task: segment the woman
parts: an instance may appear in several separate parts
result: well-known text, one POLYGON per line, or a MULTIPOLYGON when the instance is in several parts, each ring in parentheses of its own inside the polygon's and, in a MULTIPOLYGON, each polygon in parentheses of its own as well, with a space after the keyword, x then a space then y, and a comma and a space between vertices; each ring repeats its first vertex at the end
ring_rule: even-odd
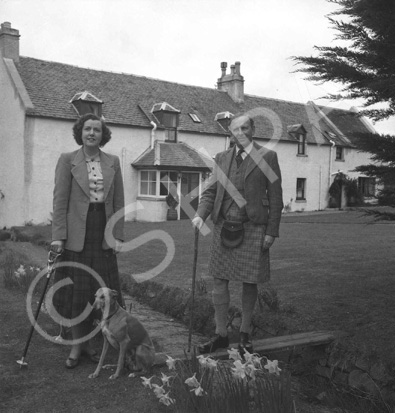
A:
MULTIPOLYGON (((123 216, 115 223, 112 233, 116 241, 111 248, 104 236, 106 224, 113 214, 124 207, 123 181, 118 157, 105 153, 100 150, 111 138, 111 132, 103 120, 93 114, 87 114, 80 117, 73 127, 74 139, 81 148, 77 151, 61 154, 56 167, 53 203, 52 241, 51 249, 63 249, 62 261, 70 263, 66 266, 58 268, 55 277, 55 283, 70 278, 73 282, 58 289, 53 298, 54 305, 58 313, 65 319, 74 319, 83 313, 88 303, 93 303, 95 293, 99 285, 94 276, 77 264, 82 264, 92 269, 105 283, 110 288, 117 290, 122 304, 117 262, 115 253, 119 251, 123 238, 123 216)), ((80 342, 72 345, 70 354, 66 362, 66 368, 74 368, 79 364, 80 356, 84 355, 95 363, 99 359, 96 354, 90 347, 88 339, 84 340, 92 329, 92 316, 71 327, 72 338, 80 342)))

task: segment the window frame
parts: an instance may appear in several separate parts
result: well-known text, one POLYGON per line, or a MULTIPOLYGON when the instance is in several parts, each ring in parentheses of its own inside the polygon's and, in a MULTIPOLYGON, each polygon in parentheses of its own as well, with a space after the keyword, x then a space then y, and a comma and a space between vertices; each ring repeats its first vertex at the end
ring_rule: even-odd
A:
POLYGON ((306 185, 307 179, 305 178, 296 178, 296 201, 305 201, 306 199, 306 185), (302 197, 299 197, 298 195, 300 189, 302 190, 302 194, 301 192, 302 197), (300 187, 299 183, 302 183, 302 186, 300 187))
POLYGON ((335 149, 335 160, 338 161, 344 161, 344 148, 341 146, 336 146, 335 149), (338 156, 338 152, 340 149, 340 157, 338 156))
POLYGON ((154 198, 157 197, 158 189, 158 177, 157 170, 148 169, 144 169, 139 171, 138 182, 138 196, 154 198), (147 194, 142 193, 142 184, 143 182, 147 182, 148 186, 149 189, 150 187, 150 183, 154 183, 155 181, 155 192, 154 194, 146 193, 147 194), (150 173, 155 173, 155 180, 151 180, 143 181, 142 178, 142 174, 146 172, 149 174, 150 173))
POLYGON ((175 171, 159 170, 159 190, 158 197, 166 197, 169 193, 169 185, 171 181, 176 187, 177 190, 178 188, 177 189, 178 181, 178 171, 175 171), (168 189, 166 194, 161 194, 161 190, 163 186, 164 188, 168 189), (165 184, 163 180, 162 182, 162 174, 164 174, 163 179, 167 174, 168 178, 165 184), (175 180, 171 179, 171 174, 174 174, 175 180))
POLYGON ((306 156, 306 134, 302 133, 298 133, 297 137, 298 141, 298 145, 297 154, 299 156, 306 156))
POLYGON ((191 118, 192 119, 194 123, 201 123, 201 121, 197 114, 195 113, 188 113, 191 118))
POLYGON ((376 179, 373 177, 358 177, 358 188, 361 193, 364 197, 375 197, 376 193, 376 179))

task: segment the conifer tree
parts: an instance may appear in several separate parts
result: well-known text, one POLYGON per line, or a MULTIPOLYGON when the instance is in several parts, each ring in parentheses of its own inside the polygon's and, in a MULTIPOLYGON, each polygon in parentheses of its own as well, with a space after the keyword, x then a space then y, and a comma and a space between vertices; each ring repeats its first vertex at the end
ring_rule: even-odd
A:
MULTIPOLYGON (((302 72, 308 75, 307 80, 323 83, 329 81, 339 83, 343 85, 338 95, 327 94, 328 99, 357 99, 363 101, 364 110, 360 111, 360 115, 369 117, 374 121, 382 120, 395 115, 395 0, 326 0, 341 7, 329 15, 328 19, 338 33, 335 38, 346 42, 344 46, 315 46, 319 56, 304 57, 300 56, 292 57, 299 66, 296 72, 302 72), (344 16, 343 20, 338 16, 344 16)), ((372 154, 371 158, 374 163, 357 167, 356 171, 375 178, 386 185, 380 196, 387 198, 387 204, 395 205, 395 136, 372 134, 358 135, 358 145, 361 150, 372 154)))

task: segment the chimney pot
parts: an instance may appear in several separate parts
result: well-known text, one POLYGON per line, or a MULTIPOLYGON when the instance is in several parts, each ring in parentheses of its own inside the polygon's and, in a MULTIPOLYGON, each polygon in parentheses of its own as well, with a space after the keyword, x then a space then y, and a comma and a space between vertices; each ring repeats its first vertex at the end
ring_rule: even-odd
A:
POLYGON ((222 91, 226 91, 228 94, 235 102, 240 103, 244 101, 244 79, 240 72, 240 63, 238 60, 236 63, 230 66, 231 72, 229 75, 226 75, 227 62, 221 62, 222 78, 218 79, 217 86, 218 90, 222 91))
POLYGON ((19 60, 19 31, 11 28, 11 22, 5 22, 1 23, 0 32, 0 53, 3 58, 7 58, 12 59, 16 62, 20 61, 19 60))
POLYGON ((235 74, 240 75, 240 64, 242 64, 238 61, 236 62, 235 63, 235 74))
POLYGON ((227 63, 228 62, 221 62, 221 77, 224 77, 226 75, 227 63))

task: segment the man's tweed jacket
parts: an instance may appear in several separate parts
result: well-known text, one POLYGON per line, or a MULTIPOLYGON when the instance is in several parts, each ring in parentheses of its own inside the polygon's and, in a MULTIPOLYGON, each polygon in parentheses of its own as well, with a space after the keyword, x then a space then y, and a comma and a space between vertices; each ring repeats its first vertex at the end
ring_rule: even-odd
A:
MULTIPOLYGON (((254 142, 253 149, 250 154, 245 160, 249 163, 246 169, 244 180, 244 199, 237 197, 239 206, 244 205, 249 220, 256 224, 266 225, 266 234, 275 237, 279 237, 279 227, 283 206, 281 180, 281 175, 276 152, 267 149, 254 142)), ((234 147, 217 154, 215 158, 215 166, 206 190, 203 193, 196 214, 205 221, 210 214, 214 223, 217 223, 220 214, 231 163, 237 149, 236 144, 234 147)))

